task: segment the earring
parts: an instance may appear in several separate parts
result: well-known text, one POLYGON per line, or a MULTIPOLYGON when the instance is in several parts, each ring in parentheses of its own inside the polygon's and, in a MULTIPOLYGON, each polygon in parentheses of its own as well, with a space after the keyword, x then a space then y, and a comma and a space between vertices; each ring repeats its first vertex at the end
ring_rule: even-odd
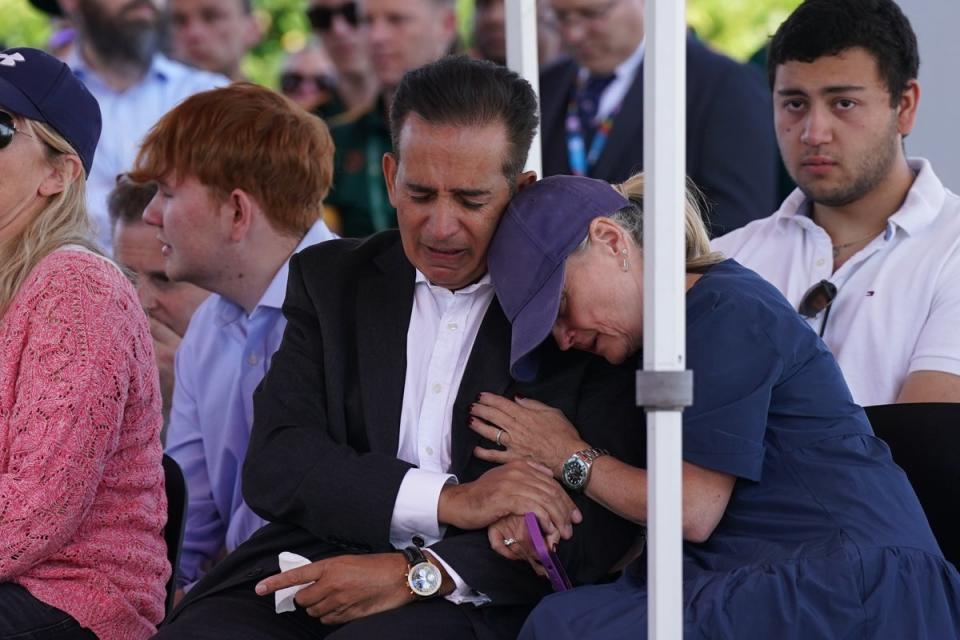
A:
POLYGON ((627 251, 628 250, 624 249, 620 252, 623 257, 622 271, 627 272, 629 271, 629 265, 627 259, 627 251))

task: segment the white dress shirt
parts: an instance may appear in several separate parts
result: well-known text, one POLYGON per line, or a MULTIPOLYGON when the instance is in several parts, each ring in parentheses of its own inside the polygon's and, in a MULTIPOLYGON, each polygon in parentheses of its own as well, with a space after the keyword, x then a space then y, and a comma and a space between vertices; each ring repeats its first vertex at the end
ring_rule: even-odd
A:
MULTIPOLYGON (((495 292, 488 274, 473 285, 454 292, 431 283, 417 270, 413 305, 407 337, 407 361, 397 457, 418 467, 407 472, 401 484, 392 515, 390 534, 391 545, 399 549, 412 546, 414 537, 421 537, 427 547, 440 540, 444 529, 438 522, 437 510, 440 493, 445 484, 458 482, 449 472, 451 464, 451 443, 453 406, 477 333, 495 292)), ((480 604, 489 599, 470 589, 447 563, 434 554, 456 583, 456 590, 446 598, 456 603, 470 602, 480 604)))
MULTIPOLYGON (((777 287, 795 308, 811 285, 826 279, 839 289, 822 332, 824 340, 836 357, 856 402, 864 406, 894 403, 907 376, 913 371, 928 370, 960 375, 960 198, 943 187, 927 160, 914 157, 908 162, 916 177, 901 208, 890 217, 885 230, 833 273, 832 240, 811 218, 809 202, 799 189, 793 192, 776 213, 712 241, 713 248, 754 270, 777 287)), ((819 333, 824 319, 824 312, 808 321, 819 333)))

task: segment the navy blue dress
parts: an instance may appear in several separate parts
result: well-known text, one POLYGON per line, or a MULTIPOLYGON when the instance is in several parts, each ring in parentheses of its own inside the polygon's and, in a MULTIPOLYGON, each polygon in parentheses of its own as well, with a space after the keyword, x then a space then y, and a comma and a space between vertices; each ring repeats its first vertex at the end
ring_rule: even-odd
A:
MULTIPOLYGON (((684 639, 880 639, 939 640, 960 638, 960 575, 941 553, 911 486, 883 442, 875 438, 863 411, 853 401, 832 354, 773 286, 730 259, 710 268, 687 294, 687 363, 694 372, 694 404, 683 413, 683 455, 686 461, 734 476, 738 479, 724 515, 708 542, 684 544, 684 639)), ((538 640, 646 638, 647 594, 644 565, 631 566, 618 582, 549 596, 532 613, 519 637, 538 640)))

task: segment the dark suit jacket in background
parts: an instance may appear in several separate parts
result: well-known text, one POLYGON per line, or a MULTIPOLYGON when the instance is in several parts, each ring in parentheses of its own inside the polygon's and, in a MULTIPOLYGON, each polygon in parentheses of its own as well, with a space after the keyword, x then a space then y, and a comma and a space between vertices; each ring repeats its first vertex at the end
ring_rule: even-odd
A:
MULTIPOLYGON (((704 192, 710 205, 709 223, 712 236, 720 236, 755 219, 769 215, 778 208, 776 173, 778 162, 770 95, 757 71, 710 50, 691 36, 687 37, 686 171, 688 175, 704 192)), ((643 71, 641 67, 626 95, 602 154, 591 172, 591 176, 618 184, 643 168, 644 126, 643 71)), ((542 124, 543 172, 545 176, 570 173, 564 120, 579 68, 573 60, 563 59, 545 69, 540 80, 542 124)))
MULTIPOLYGON (((284 313, 289 321, 282 342, 255 397, 255 419, 243 475, 244 498, 254 511, 271 522, 235 551, 189 593, 185 605, 202 595, 278 572, 276 553, 289 550, 315 560, 337 554, 393 551, 389 543, 390 519, 401 481, 411 465, 396 458, 406 364, 407 332, 412 308, 415 274, 402 249, 397 231, 387 231, 365 240, 335 240, 309 248, 292 258, 284 313)), ((634 405, 633 373, 628 367, 612 367, 592 356, 546 348, 543 353, 546 376, 532 385, 515 385, 508 376, 509 325, 495 298, 481 325, 454 404, 451 471, 464 483, 475 479, 492 467, 471 455, 480 438, 467 427, 469 407, 481 391, 536 398, 564 410, 592 446, 607 448, 631 464, 642 465, 643 418, 634 405)), ((449 526, 443 539, 432 547, 470 586, 493 599, 489 607, 465 605, 482 637, 514 637, 526 613, 549 589, 526 563, 506 561, 490 549, 485 531, 463 532, 449 526)), ((600 580, 636 537, 638 529, 578 494, 575 498, 585 517, 571 542, 561 544, 560 555, 577 583, 600 580)))

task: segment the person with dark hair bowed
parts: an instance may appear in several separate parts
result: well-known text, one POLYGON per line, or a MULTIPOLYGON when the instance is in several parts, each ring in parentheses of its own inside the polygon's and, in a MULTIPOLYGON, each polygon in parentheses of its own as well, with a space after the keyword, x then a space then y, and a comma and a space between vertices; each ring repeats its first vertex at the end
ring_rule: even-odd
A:
POLYGON ((818 332, 837 359, 855 401, 864 406, 916 402, 960 402, 960 260, 960 198, 941 183, 928 159, 907 157, 904 143, 916 121, 921 91, 918 81, 919 60, 917 40, 908 19, 893 0, 806 0, 783 22, 770 43, 769 79, 774 95, 774 115, 777 138, 785 165, 798 187, 774 214, 715 240, 712 247, 748 266, 774 285, 818 332))
MULTIPOLYGON (((688 193, 684 214, 686 239, 686 363, 694 378, 694 404, 684 411, 682 477, 684 638, 790 639, 831 638, 956 638, 960 632, 960 575, 942 556, 912 488, 883 442, 874 437, 863 410, 854 404, 833 356, 776 289, 747 269, 712 252, 693 195, 688 193)), ((643 176, 638 174, 614 190, 605 182, 576 177, 549 177, 518 194, 509 205, 492 243, 488 263, 498 298, 512 324, 511 371, 520 380, 535 377, 539 363, 535 348, 552 335, 559 348, 590 351, 614 363, 626 361, 641 348, 643 336, 643 176)), ((640 524, 647 520, 647 472, 608 453, 547 404, 483 393, 472 408, 471 428, 502 449, 476 448, 478 458, 508 464, 532 459, 550 468, 555 477, 599 504, 640 524)), ((532 613, 519 636, 524 640, 646 638, 648 597, 644 562, 634 562, 616 583, 581 588, 547 597, 532 613)), ((494 547, 507 558, 533 557, 524 528, 512 516, 492 526, 490 540, 517 539, 517 545, 494 547)))
POLYGON ((66 64, 37 49, 19 48, 0 52, 0 446, 0 638, 139 640, 152 636, 164 613, 165 584, 170 574, 162 534, 167 510, 161 461, 161 398, 149 327, 133 287, 120 268, 98 252, 85 207, 85 188, 102 126, 99 105, 66 64))
POLYGON ((534 384, 512 385, 508 372, 509 326, 495 298, 486 267, 487 245, 511 195, 534 179, 523 168, 537 123, 535 94, 527 82, 504 67, 463 57, 448 57, 406 74, 397 86, 389 118, 398 137, 397 150, 382 157, 387 186, 400 227, 362 239, 338 239, 308 249, 292 257, 284 311, 287 323, 282 342, 254 399, 254 426, 243 470, 243 495, 253 511, 270 521, 191 589, 160 632, 159 638, 398 638, 514 638, 530 610, 550 587, 526 566, 503 558, 490 548, 486 528, 504 515, 534 512, 548 535, 563 540, 558 549, 579 585, 604 579, 638 536, 638 527, 580 496, 570 497, 542 466, 524 461, 497 467, 470 454, 481 439, 467 427, 469 405, 482 391, 515 392, 560 406, 592 441, 638 464, 639 436, 629 427, 639 416, 629 391, 634 371, 591 356, 544 349, 544 375, 534 384))

